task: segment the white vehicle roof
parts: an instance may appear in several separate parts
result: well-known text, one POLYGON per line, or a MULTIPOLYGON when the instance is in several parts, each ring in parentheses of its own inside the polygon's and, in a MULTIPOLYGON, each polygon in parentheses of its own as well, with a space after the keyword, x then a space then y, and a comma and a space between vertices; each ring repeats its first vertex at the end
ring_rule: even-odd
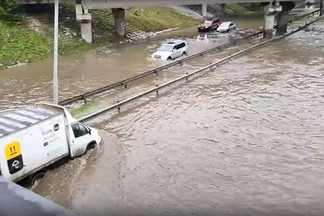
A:
POLYGON ((30 106, 32 107, 28 107, 20 109, 14 109, 6 111, 0 112, 0 138, 11 134, 15 132, 19 131, 36 124, 63 113, 34 106, 30 106))
POLYGON ((162 44, 165 45, 177 45, 177 44, 185 42, 184 40, 174 40, 172 41, 167 41, 169 42, 162 44))
POLYGON ((220 26, 218 27, 227 27, 232 23, 234 22, 222 22, 220 26))

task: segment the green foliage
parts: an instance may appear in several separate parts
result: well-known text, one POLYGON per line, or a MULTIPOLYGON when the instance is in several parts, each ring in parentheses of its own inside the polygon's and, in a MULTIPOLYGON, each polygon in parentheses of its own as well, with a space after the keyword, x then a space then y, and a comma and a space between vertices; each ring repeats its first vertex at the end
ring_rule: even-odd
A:
POLYGON ((127 22, 133 25, 139 29, 145 31, 158 31, 172 28, 181 27, 181 28, 191 26, 199 23, 200 21, 195 19, 191 17, 186 16, 179 13, 170 8, 162 7, 155 8, 154 6, 149 8, 134 8, 126 10, 126 18, 127 22))
MULTIPOLYGON (((8 66, 17 65, 15 64, 22 63, 31 62, 44 59, 50 57, 53 52, 53 33, 51 28, 48 32, 40 33, 22 26, 14 25, 9 25, 0 21, 0 65, 0 69, 4 69, 8 66)), ((79 37, 66 38, 62 35, 60 38, 59 54, 64 55, 70 54, 88 50, 91 47, 83 41, 79 40, 79 37)))
POLYGON ((229 9, 233 11, 233 13, 238 14, 243 14, 247 12, 248 10, 246 8, 239 4, 228 4, 225 6, 229 9))
POLYGON ((112 13, 110 9, 101 9, 99 10, 91 10, 91 12, 93 19, 93 26, 98 28, 102 30, 103 31, 107 31, 105 32, 111 31, 114 25, 114 19, 112 13))
POLYGON ((60 41, 59 54, 64 55, 68 55, 76 53, 76 51, 81 52, 82 52, 86 51, 90 49, 91 45, 87 44, 84 40, 79 40, 73 39, 75 40, 64 40, 60 41))
POLYGON ((251 11, 260 11, 261 9, 261 4, 259 3, 241 3, 239 4, 248 10, 251 11))
POLYGON ((21 9, 14 0, 1 0, 0 3, 0 19, 7 21, 12 22, 20 21, 21 17, 21 9))
POLYGON ((32 30, 24 29, 18 26, 14 26, 5 24, 0 22, 0 51, 0 67, 4 68, 2 67, 18 64, 16 63, 29 62, 35 60, 42 59, 44 55, 50 53, 51 49, 52 41, 46 37, 32 30))
POLYGON ((139 12, 138 9, 134 9, 133 13, 135 16, 139 16, 139 12))

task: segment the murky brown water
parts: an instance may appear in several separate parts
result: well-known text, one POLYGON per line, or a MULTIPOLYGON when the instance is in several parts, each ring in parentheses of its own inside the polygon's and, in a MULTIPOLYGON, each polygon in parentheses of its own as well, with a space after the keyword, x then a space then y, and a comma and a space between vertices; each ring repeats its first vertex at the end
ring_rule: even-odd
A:
MULTIPOLYGON (((180 87, 161 93, 158 98, 154 95, 140 100, 118 115, 108 114, 90 123, 101 130, 104 141, 99 147, 85 155, 47 173, 35 191, 43 196, 84 215, 323 215, 324 187, 323 177, 324 173, 324 108, 324 38, 324 21, 311 26, 308 32, 303 31, 280 42, 272 44, 222 66, 218 69, 180 87)), ((145 43, 123 44, 103 48, 78 57, 63 58, 60 63, 61 99, 117 81, 163 63, 150 60, 149 56, 164 39, 172 37, 186 37, 191 44, 192 53, 227 40, 223 39, 204 41, 195 39, 194 28, 156 38, 145 43)), ((51 101, 52 62, 42 62, 0 72, 0 109, 19 106, 40 101, 51 101)), ((123 91, 114 92, 104 99, 110 103, 142 91, 148 87, 166 81, 214 61, 236 50, 236 46, 220 54, 211 55, 190 62, 164 73, 155 80, 147 80, 134 88, 123 91)))
MULTIPOLYGON (((161 35, 149 40, 135 42, 131 44, 127 43, 107 46, 88 53, 84 55, 61 58, 59 65, 59 91, 60 99, 68 98, 115 82, 145 71, 149 69, 167 63, 165 62, 153 61, 150 57, 153 52, 160 46, 163 41, 173 38, 185 38, 190 45, 190 53, 194 53, 228 41, 225 37, 207 41, 201 40, 197 40, 197 29, 195 27, 161 35)), ((22 67, 9 69, 0 72, 0 110, 9 108, 22 106, 41 101, 46 101, 50 102, 52 99, 52 87, 53 67, 52 63, 49 59, 48 61, 32 63, 22 67)), ((260 26, 262 20, 238 20, 237 25, 243 29, 260 26)))
MULTIPOLYGON (((40 194, 66 207, 86 215, 323 215, 324 211, 324 144, 324 65, 324 40, 321 33, 324 29, 324 22, 318 22, 306 31, 300 32, 284 40, 259 49, 193 81, 164 93, 158 97, 153 96, 138 102, 128 110, 112 117, 108 114, 91 123, 96 127, 101 129, 104 141, 100 147, 84 156, 48 173, 35 191, 40 194)), ((221 57, 219 53, 193 62, 177 69, 178 73, 211 61, 221 57)))

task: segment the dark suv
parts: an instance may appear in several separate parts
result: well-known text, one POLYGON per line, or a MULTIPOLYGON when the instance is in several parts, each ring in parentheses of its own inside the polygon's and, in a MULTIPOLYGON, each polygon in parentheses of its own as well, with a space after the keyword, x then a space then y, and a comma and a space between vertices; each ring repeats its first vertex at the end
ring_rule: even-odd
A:
POLYGON ((213 19, 208 19, 204 20, 204 22, 198 26, 198 32, 206 32, 210 31, 217 30, 218 26, 222 23, 221 22, 219 18, 215 18, 213 19))

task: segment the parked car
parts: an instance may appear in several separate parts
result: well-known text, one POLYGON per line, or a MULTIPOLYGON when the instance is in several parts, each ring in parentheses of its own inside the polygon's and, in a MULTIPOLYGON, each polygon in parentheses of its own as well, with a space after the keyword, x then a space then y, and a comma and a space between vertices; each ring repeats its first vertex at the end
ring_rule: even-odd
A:
POLYGON ((206 32, 210 31, 217 30, 217 29, 221 23, 219 18, 215 18, 215 19, 208 20, 204 20, 204 22, 202 24, 198 25, 198 32, 206 32))
POLYGON ((184 55, 187 55, 188 53, 188 47, 186 42, 182 40, 177 40, 173 41, 170 41, 162 45, 156 52, 152 54, 152 58, 166 60, 172 60, 184 55))
POLYGON ((229 32, 236 29, 236 25, 232 22, 223 22, 217 29, 218 32, 229 32))

